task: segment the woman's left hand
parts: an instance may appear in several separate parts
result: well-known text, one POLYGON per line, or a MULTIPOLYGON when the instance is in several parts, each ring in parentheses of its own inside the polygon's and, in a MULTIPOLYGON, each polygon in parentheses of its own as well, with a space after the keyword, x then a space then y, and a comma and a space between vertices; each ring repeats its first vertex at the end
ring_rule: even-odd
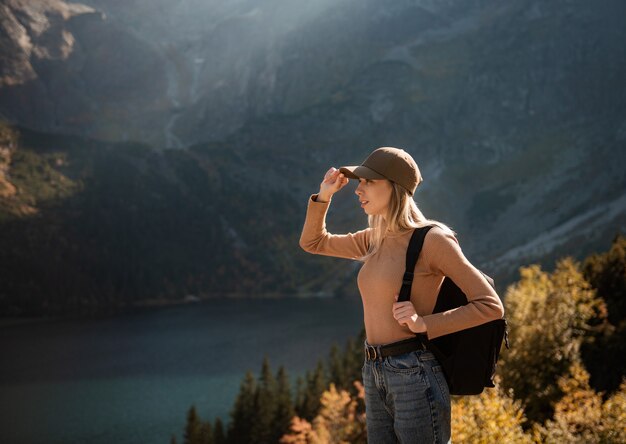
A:
POLYGON ((413 333, 424 333, 428 330, 422 317, 417 314, 413 305, 410 301, 397 302, 399 295, 395 294, 395 302, 393 305, 393 315, 400 325, 406 325, 413 333))

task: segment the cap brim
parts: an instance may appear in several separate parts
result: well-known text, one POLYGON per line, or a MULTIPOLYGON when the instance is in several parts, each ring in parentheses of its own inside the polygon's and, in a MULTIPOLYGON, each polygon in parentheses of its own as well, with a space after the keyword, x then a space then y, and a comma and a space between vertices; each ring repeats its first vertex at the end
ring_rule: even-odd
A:
POLYGON ((364 179, 386 179, 384 176, 374 171, 367 167, 360 165, 362 166, 348 166, 342 167, 338 170, 342 173, 348 178, 357 179, 363 178, 364 179))

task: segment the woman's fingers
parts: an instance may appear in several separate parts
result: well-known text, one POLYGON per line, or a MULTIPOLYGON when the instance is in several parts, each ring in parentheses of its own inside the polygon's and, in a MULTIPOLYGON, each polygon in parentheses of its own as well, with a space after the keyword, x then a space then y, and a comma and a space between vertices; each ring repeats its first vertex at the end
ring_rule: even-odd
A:
POLYGON ((409 301, 404 301, 402 302, 395 302, 393 305, 393 309, 394 311, 399 310, 406 308, 413 308, 413 306, 411 302, 409 301))
MULTIPOLYGON (((426 327, 422 318, 416 313, 415 308, 410 301, 402 301, 404 302, 394 302, 393 307, 393 316, 400 325, 406 325, 409 329, 415 333, 426 333, 426 327)), ((398 299, 398 295, 394 295, 396 300, 398 299)))
POLYGON ((344 186, 347 182, 348 179, 338 170, 335 170, 326 178, 324 180, 327 184, 331 185, 337 190, 344 186))
POLYGON ((331 195, 335 193, 345 186, 349 182, 348 178, 337 169, 332 166, 326 173, 322 182, 321 187, 324 191, 331 194, 331 195))
POLYGON ((393 307, 393 314, 396 319, 402 316, 406 315, 410 316, 416 314, 415 310, 413 306, 409 301, 399 303, 395 303, 393 307))
POLYGON ((323 180, 326 182, 327 181, 334 175, 336 175, 336 173, 340 170, 338 170, 333 167, 331 167, 326 173, 323 180))
MULTIPOLYGON (((393 316, 400 325, 405 325, 409 327, 412 320, 412 316, 416 314, 413 305, 408 301, 404 301, 402 302, 396 302, 393 305, 393 316)), ((395 296, 396 301, 397 301, 398 295, 395 296)))
POLYGON ((348 182, 348 178, 342 173, 340 174, 339 174, 335 183, 337 187, 337 190, 339 190, 345 186, 348 182))

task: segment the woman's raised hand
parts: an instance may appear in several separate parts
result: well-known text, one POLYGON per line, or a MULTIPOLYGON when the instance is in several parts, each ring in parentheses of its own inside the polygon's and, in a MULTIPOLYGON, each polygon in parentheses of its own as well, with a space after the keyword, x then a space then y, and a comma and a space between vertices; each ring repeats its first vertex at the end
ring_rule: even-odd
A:
POLYGON ((349 181, 347 177, 337 169, 332 166, 326 173, 322 182, 320 185, 320 192, 319 190, 317 201, 322 202, 328 202, 334 193, 335 193, 344 187, 349 181))

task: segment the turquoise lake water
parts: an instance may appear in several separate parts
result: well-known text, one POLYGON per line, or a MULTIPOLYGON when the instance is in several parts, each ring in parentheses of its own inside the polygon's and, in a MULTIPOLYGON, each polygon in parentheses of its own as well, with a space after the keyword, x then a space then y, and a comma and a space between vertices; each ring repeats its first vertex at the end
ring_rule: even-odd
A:
POLYGON ((180 443, 187 409, 194 403, 202 419, 220 417, 226 422, 244 374, 249 369, 258 377, 264 355, 268 356, 273 371, 283 364, 294 382, 297 376, 315 367, 318 358, 326 358, 333 342, 343 347, 347 339, 356 337, 363 326, 361 300, 357 296, 349 299, 311 299, 265 300, 221 299, 94 320, 49 321, 0 327, 0 349, 3 355, 0 376, 0 441, 4 443, 91 443, 95 444, 168 443, 173 433, 180 443))

